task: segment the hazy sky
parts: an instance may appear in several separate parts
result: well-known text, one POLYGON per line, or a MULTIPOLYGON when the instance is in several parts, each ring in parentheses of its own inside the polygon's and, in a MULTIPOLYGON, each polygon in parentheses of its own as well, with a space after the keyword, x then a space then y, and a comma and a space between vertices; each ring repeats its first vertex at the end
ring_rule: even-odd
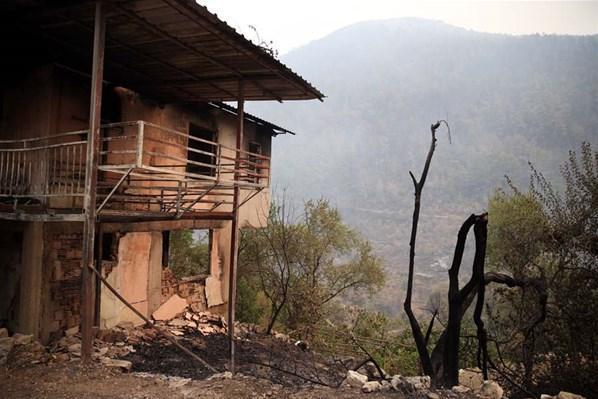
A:
POLYGON ((458 1, 338 0, 200 0, 198 1, 249 38, 256 42, 256 34, 247 26, 254 25, 257 29, 262 40, 274 42, 274 46, 283 54, 294 48, 324 36, 341 27, 364 20, 404 17, 421 17, 444 21, 450 24, 479 31, 518 34, 539 33, 580 34, 598 34, 598 0, 586 2, 568 1, 553 2, 539 1, 510 2, 490 1, 458 1))

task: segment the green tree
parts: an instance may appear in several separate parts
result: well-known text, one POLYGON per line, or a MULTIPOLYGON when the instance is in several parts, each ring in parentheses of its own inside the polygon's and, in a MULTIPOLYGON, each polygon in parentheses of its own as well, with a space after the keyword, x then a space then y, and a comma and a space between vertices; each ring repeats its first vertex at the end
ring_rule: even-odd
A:
POLYGON ((207 233, 200 237, 199 241, 194 239, 192 230, 179 230, 170 232, 169 267, 172 271, 175 277, 179 278, 197 275, 209 272, 209 241, 207 233))
POLYGON ((328 313, 330 303, 345 292, 365 291, 371 293, 384 284, 384 274, 381 261, 374 253, 370 243, 365 240, 355 231, 344 224, 337 209, 332 208, 327 200, 309 201, 305 203, 303 217, 294 220, 284 200, 280 205, 272 204, 267 227, 249 230, 243 235, 240 256, 241 274, 258 285, 269 303, 267 332, 271 331, 276 322, 282 322, 287 329, 308 331, 328 313))
POLYGON ((571 151, 568 161, 561 168, 565 188, 562 194, 532 165, 530 186, 526 193, 511 185, 510 192, 498 191, 490 201, 489 266, 496 270, 506 270, 517 276, 540 279, 546 283, 548 295, 546 319, 541 328, 529 334, 529 322, 537 318, 537 293, 530 289, 523 289, 517 292, 498 289, 494 291, 494 300, 491 306, 492 334, 503 355, 514 364, 523 365, 523 373, 505 368, 507 372, 525 386, 533 390, 535 380, 542 388, 537 391, 567 389, 586 394, 589 398, 598 395, 597 384, 588 384, 592 370, 596 371, 598 351, 596 347, 598 321, 595 316, 598 312, 598 154, 585 142, 579 154, 571 151), (535 367, 541 361, 542 368, 535 367), (582 386, 587 390, 580 392, 582 386))

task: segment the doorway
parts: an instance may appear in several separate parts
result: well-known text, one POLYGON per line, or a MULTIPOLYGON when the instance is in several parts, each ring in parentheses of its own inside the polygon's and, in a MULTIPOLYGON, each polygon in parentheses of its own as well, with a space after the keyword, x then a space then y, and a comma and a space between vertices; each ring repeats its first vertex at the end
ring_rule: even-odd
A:
POLYGON ((11 332, 16 331, 18 327, 20 286, 22 265, 22 252, 23 236, 22 232, 16 231, 7 231, 0 235, 0 328, 6 328, 11 332))

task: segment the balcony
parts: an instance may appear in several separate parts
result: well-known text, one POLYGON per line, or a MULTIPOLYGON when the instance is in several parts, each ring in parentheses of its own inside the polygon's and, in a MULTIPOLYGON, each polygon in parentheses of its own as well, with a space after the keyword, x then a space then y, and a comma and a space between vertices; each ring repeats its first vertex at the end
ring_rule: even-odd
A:
MULTIPOLYGON (((97 202, 96 207, 100 220, 121 217, 145 219, 162 218, 209 217, 232 212, 233 187, 240 187, 242 194, 239 206, 245 203, 268 187, 270 182, 270 158, 264 155, 236 149, 146 121, 134 121, 102 125, 98 165, 97 202)), ((87 129, 43 137, 14 140, 0 140, 0 211, 3 217, 19 218, 15 215, 41 215, 75 219, 82 215, 85 179, 87 143, 87 129)))

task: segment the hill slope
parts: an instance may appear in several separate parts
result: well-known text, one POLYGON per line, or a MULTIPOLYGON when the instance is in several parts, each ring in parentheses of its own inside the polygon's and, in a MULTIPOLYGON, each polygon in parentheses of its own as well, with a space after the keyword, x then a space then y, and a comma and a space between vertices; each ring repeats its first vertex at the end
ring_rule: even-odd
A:
POLYGON ((395 288, 403 283, 399 276, 406 270, 413 195, 408 170, 420 173, 429 143, 429 125, 438 119, 449 119, 453 139, 450 145, 444 132, 439 135, 438 146, 424 194, 417 266, 427 284, 418 286, 426 292, 436 282, 444 280, 458 226, 467 215, 484 209, 488 196, 503 183, 506 173, 522 186, 527 183, 529 160, 549 176, 558 176, 558 165, 566 159, 568 150, 578 148, 583 140, 598 145, 598 36, 585 37, 546 35, 515 36, 479 33, 424 19, 397 19, 361 23, 349 26, 287 54, 283 60, 319 87, 328 97, 324 103, 258 104, 249 110, 299 132, 296 137, 278 137, 274 144, 273 181, 278 188, 286 187, 295 200, 324 196, 341 209, 346 219, 374 242, 393 273, 388 292, 394 296, 380 300, 379 305, 391 312, 399 309, 395 288))

